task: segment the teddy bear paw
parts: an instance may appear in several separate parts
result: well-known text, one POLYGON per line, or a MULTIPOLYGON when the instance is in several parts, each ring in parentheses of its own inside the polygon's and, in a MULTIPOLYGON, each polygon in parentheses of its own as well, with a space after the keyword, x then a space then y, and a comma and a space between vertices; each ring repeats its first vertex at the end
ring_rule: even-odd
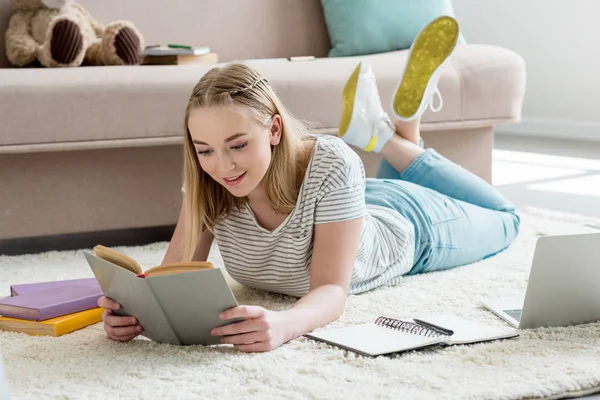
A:
POLYGON ((52 29, 52 37, 50 43, 50 56, 56 63, 64 65, 69 65, 76 61, 81 55, 83 47, 83 38, 79 26, 71 20, 65 19, 57 22, 52 29))
POLYGON ((121 60, 124 65, 135 65, 140 63, 142 58, 141 45, 141 41, 140 37, 134 29, 128 26, 124 26, 119 30, 114 39, 114 47, 117 57, 121 60))

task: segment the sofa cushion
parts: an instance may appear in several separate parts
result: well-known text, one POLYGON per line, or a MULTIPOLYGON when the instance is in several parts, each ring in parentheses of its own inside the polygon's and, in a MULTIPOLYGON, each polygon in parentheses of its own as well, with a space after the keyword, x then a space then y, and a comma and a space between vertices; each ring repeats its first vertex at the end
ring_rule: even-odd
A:
MULTIPOLYGON (((327 28, 331 42, 330 57, 350 56, 380 53, 408 49, 419 31, 435 18, 443 15, 454 16, 454 11, 450 0, 430 0, 426 1, 404 0, 372 0, 368 1, 360 0, 356 1, 340 0, 321 0, 327 28)), ((464 38, 461 32, 458 43, 464 43, 464 38)))
MULTIPOLYGON (((121 142, 138 146, 145 141, 156 144, 165 138, 176 140, 183 131, 184 110, 191 90, 200 77, 213 66, 207 65, 182 66, 86 67, 70 69, 6 69, 0 75, 0 152, 30 151, 51 144, 94 143, 93 147, 114 146, 121 142)), ((490 45, 459 45, 445 69, 439 84, 445 107, 438 113, 426 112, 423 117, 423 129, 477 127, 519 120, 525 84, 525 66, 522 58, 512 51, 490 45)), ((295 116, 315 122, 324 131, 335 132, 339 123, 342 103, 341 94, 346 80, 359 61, 366 61, 372 65, 385 107, 389 110, 391 98, 407 55, 407 50, 370 56, 317 59, 313 61, 253 60, 246 62, 264 74, 295 116)))

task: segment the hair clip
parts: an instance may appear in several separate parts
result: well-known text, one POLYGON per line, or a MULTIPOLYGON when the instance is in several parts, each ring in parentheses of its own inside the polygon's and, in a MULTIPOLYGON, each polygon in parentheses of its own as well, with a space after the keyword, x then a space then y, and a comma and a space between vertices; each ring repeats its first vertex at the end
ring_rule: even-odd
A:
POLYGON ((260 82, 265 81, 263 82, 268 83, 267 79, 263 77, 261 77, 248 86, 240 89, 234 90, 227 92, 231 95, 234 95, 241 92, 246 92, 244 91, 250 90, 257 86, 260 82))

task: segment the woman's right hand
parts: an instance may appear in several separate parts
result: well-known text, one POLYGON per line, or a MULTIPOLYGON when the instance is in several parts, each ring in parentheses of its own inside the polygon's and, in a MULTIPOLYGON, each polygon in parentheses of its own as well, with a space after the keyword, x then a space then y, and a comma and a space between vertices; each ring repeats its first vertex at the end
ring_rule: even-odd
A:
POLYGON ((122 316, 114 315, 112 311, 120 309, 120 304, 113 300, 104 296, 101 296, 98 301, 98 306, 105 309, 102 315, 102 319, 104 323, 104 328, 110 338, 117 341, 130 341, 142 332, 142 327, 137 322, 136 318, 131 316, 122 316))

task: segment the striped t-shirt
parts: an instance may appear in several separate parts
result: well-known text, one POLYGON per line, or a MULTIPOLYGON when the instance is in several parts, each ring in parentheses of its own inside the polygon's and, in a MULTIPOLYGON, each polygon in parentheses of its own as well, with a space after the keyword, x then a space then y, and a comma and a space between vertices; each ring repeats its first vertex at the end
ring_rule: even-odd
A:
POLYGON ((336 136, 324 135, 318 136, 295 207, 283 223, 272 232, 260 226, 248 205, 239 210, 232 211, 215 226, 215 235, 227 272, 239 283, 259 289, 300 297, 308 293, 310 284, 310 273, 313 242, 314 225, 354 219, 364 216, 365 218, 356 259, 351 278, 349 292, 354 294, 370 290, 379 286, 396 284, 401 280, 401 276, 410 270, 414 255, 414 227, 395 210, 380 206, 365 204, 365 171, 360 157, 344 142, 336 136))

